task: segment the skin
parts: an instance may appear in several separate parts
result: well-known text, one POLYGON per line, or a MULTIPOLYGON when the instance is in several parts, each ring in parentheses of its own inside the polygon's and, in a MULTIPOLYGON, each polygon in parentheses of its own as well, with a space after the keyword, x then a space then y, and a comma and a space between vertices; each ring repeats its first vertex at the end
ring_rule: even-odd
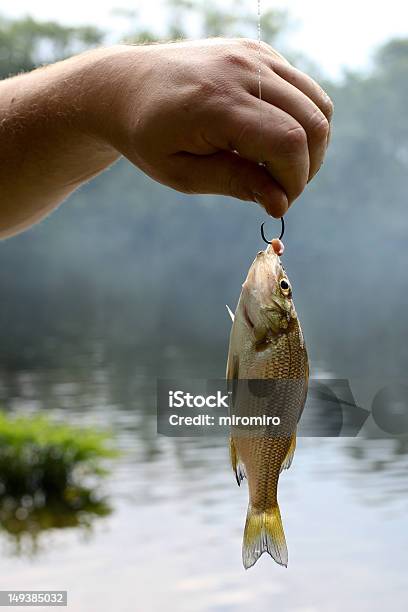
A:
POLYGON ((0 81, 0 239, 17 233, 41 219, 84 182, 101 172, 123 155, 155 180, 184 193, 199 194, 207 193, 222 194, 260 203, 268 213, 276 217, 282 216, 320 168, 327 148, 333 107, 329 98, 313 80, 293 67, 280 55, 264 42, 261 48, 262 97, 262 128, 260 132, 260 105, 258 97, 258 42, 244 39, 211 39, 200 41, 140 46, 121 45, 94 50, 32 72, 0 81))

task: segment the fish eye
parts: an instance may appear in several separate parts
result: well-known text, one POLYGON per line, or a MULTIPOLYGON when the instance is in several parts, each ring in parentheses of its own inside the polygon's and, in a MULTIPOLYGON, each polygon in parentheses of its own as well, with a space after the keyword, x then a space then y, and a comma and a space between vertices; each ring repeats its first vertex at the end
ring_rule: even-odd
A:
POLYGON ((285 277, 280 279, 279 284, 281 290, 284 295, 289 295, 291 292, 291 287, 289 282, 285 277))

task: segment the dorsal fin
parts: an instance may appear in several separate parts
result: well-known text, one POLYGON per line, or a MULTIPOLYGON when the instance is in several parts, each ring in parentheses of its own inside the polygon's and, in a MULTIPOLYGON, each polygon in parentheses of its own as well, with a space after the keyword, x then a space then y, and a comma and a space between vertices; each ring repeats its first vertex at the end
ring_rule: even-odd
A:
POLYGON ((234 322, 235 315, 234 314, 231 309, 230 309, 228 305, 226 305, 227 310, 231 318, 232 322, 234 322))

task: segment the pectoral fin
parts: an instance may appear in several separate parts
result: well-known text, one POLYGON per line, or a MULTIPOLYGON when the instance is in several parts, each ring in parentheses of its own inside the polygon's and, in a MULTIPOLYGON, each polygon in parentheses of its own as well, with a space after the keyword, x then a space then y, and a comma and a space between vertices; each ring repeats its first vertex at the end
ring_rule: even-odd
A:
POLYGON ((296 431, 292 436, 290 445, 286 455, 281 465, 281 467, 280 472, 281 472, 285 469, 289 469, 292 463, 296 447, 296 431))
POLYGON ((231 464, 236 477, 237 482, 239 487, 244 478, 246 478, 246 473, 244 464, 240 461, 232 436, 230 436, 230 454, 231 464))

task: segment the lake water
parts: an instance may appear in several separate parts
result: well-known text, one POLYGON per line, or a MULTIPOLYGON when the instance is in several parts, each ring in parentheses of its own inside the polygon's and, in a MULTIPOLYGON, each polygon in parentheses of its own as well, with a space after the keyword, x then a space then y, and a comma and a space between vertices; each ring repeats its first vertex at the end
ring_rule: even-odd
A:
POLYGON ((156 435, 155 378, 142 366, 111 369, 94 366, 87 368, 2 374, 1 383, 1 403, 6 409, 27 414, 45 408, 55 419, 112 429, 123 452, 103 486, 113 510, 108 517, 95 519, 91 530, 77 528, 45 531, 39 538, 37 550, 24 549, 17 554, 12 538, 0 531, 0 589, 67 589, 70 610, 77 612, 230 612, 275 610, 282 612, 381 612, 391 606, 394 612, 406 612, 408 601, 406 570, 408 561, 408 461, 405 447, 395 440, 332 439, 300 438, 292 469, 282 475, 280 482, 280 505, 289 551, 289 568, 278 567, 266 554, 247 572, 241 564, 241 541, 247 506, 247 486, 238 488, 230 468, 226 440, 166 438, 156 435))

